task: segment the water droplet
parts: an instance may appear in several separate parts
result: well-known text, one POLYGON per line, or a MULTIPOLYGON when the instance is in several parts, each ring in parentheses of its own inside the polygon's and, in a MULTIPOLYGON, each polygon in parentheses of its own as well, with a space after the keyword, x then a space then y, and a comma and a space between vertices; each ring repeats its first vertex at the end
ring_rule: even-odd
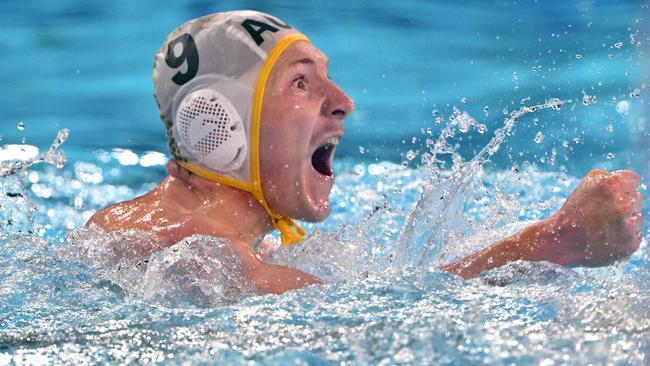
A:
POLYGON ((576 54, 575 57, 577 59, 581 59, 584 57, 580 54, 576 54))
POLYGON ((407 160, 411 161, 412 160, 416 157, 416 153, 412 150, 408 150, 410 151, 407 151, 406 156, 407 160))
POLYGON ((464 104, 465 103, 467 102, 467 98, 464 97, 460 99, 460 102, 464 104))
POLYGON ((358 149, 361 154, 363 154, 367 151, 366 150, 363 146, 359 146, 358 149))
POLYGON ((615 156, 615 154, 611 152, 607 153, 606 159, 607 158, 609 160, 613 159, 615 156))
POLYGON ((630 97, 635 99, 640 97, 641 91, 640 89, 636 88, 629 94, 630 97))
POLYGON ((622 101, 620 101, 616 106, 616 110, 619 114, 624 115, 626 115, 629 111, 629 102, 628 102, 624 100, 622 101))
POLYGON ((597 103, 597 98, 598 97, 594 96, 587 95, 585 91, 584 90, 582 91, 583 95, 582 102, 584 106, 591 105, 597 103))
POLYGON ((464 111, 462 112, 456 108, 454 108, 453 114, 450 118, 451 126, 456 125, 461 133, 465 133, 469 132, 470 128, 477 125, 478 123, 474 118, 464 111))
POLYGON ((542 132, 540 131, 538 131, 534 138, 534 142, 538 144, 542 142, 544 140, 544 136, 542 132))
POLYGON ((564 103, 563 101, 558 98, 549 98, 546 102, 545 104, 549 107, 555 110, 560 110, 564 103))
POLYGON ((609 124, 606 129, 608 131, 606 132, 613 133, 614 131, 614 126, 611 124, 609 124))
POLYGON ((433 164, 434 164, 435 160, 431 154, 425 152, 425 153, 422 154, 422 156, 421 160, 423 164, 430 166, 433 164))
POLYGON ((432 112, 432 116, 437 117, 439 115, 439 111, 437 109, 433 109, 432 112))
POLYGON ((487 132, 487 127, 483 124, 478 124, 474 127, 476 127, 476 131, 480 134, 485 134, 483 133, 487 132))
POLYGON ((518 77, 516 72, 513 72, 512 76, 512 80, 513 82, 517 82, 518 81, 518 77))
POLYGON ((623 42, 618 42, 613 45, 614 47, 615 48, 619 49, 623 46, 623 42))
POLYGON ((23 131, 25 128, 25 123, 21 121, 19 121, 16 127, 18 130, 23 131))
POLYGON ((485 106, 483 110, 486 115, 489 113, 489 107, 487 106, 485 106))

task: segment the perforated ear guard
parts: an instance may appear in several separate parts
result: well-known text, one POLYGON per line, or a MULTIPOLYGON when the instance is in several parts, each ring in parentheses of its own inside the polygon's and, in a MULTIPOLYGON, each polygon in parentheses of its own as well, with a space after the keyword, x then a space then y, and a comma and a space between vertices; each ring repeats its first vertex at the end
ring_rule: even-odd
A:
POLYGON ((174 126, 181 144, 186 147, 197 161, 209 168, 219 172, 228 172, 239 168, 247 157, 247 141, 245 128, 239 113, 227 97, 218 91, 210 89, 198 89, 185 96, 177 108, 174 126))

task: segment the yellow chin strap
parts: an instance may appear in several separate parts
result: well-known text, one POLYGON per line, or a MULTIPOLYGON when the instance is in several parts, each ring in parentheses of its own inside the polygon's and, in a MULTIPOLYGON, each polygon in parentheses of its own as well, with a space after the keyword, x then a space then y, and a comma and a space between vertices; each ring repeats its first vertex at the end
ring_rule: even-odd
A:
POLYGON ((276 62, 289 45, 297 41, 310 41, 307 37, 299 33, 291 33, 280 39, 271 50, 263 64, 255 86, 252 102, 252 109, 250 131, 250 169, 252 184, 221 175, 208 169, 187 162, 177 161, 182 167, 203 178, 246 191, 251 193, 270 216, 275 227, 280 233, 282 245, 293 245, 301 242, 306 234, 304 230, 290 218, 275 213, 269 206, 263 194, 260 169, 260 136, 261 116, 264 93, 267 81, 276 62))

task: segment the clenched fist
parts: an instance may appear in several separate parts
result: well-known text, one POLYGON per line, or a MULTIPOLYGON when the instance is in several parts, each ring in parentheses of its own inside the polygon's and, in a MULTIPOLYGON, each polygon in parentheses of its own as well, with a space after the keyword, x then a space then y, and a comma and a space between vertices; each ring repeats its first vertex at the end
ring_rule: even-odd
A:
POLYGON ((609 173, 601 170, 592 170, 582 181, 560 209, 547 221, 552 240, 544 246, 549 261, 567 265, 576 265, 593 267, 606 265, 620 258, 630 255, 639 248, 642 237, 641 231, 643 220, 642 214, 643 198, 637 190, 640 179, 636 173, 626 170, 609 173))

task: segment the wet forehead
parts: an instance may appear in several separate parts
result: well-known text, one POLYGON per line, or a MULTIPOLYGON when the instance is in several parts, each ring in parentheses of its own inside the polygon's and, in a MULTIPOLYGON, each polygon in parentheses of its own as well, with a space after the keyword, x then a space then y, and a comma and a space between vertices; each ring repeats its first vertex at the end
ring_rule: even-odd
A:
POLYGON ((328 68, 329 60, 323 52, 313 46, 311 43, 299 41, 289 46, 280 57, 275 69, 280 71, 289 67, 293 66, 298 63, 303 63, 307 64, 312 63, 318 67, 328 68))

